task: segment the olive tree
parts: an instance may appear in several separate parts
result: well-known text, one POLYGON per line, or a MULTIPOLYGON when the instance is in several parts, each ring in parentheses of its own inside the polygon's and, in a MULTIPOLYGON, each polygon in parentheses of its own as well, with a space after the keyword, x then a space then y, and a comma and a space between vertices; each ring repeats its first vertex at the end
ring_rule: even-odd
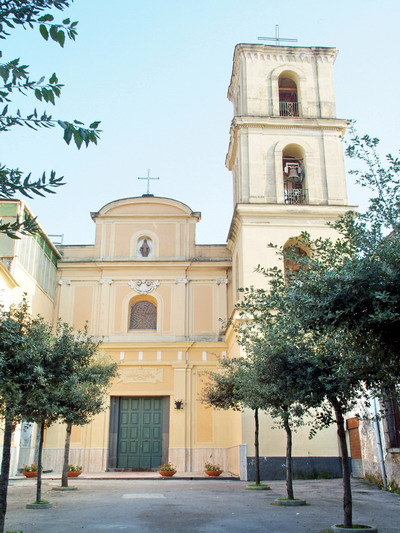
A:
POLYGON ((68 469, 71 433, 73 425, 87 425, 95 415, 105 409, 106 393, 112 380, 117 374, 118 365, 104 355, 99 354, 99 342, 95 341, 88 333, 87 327, 82 331, 74 331, 72 327, 67 324, 59 324, 53 350, 61 357, 69 361, 68 375, 61 385, 56 391, 59 416, 60 420, 66 424, 66 434, 62 475, 62 487, 68 487, 68 469))
MULTIPOLYGON (((32 319, 27 301, 25 297, 19 305, 11 306, 9 310, 0 309, 0 413, 4 421, 3 449, 1 470, 0 493, 0 531, 3 532, 6 511, 11 449, 11 441, 13 429, 17 423, 26 418, 28 406, 34 408, 37 391, 47 387, 49 383, 49 378, 46 360, 52 349, 52 337, 51 328, 40 318, 32 319)), ((42 408, 41 405, 36 405, 36 409, 29 410, 29 418, 33 415, 37 416, 37 410, 42 408)))

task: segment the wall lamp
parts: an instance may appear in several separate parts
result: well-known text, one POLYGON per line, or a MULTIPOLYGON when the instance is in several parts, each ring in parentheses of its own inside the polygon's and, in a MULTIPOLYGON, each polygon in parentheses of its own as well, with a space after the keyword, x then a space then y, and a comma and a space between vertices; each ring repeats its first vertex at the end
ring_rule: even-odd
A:
POLYGON ((182 399, 175 399, 174 402, 175 409, 179 410, 183 409, 183 405, 184 403, 182 399))

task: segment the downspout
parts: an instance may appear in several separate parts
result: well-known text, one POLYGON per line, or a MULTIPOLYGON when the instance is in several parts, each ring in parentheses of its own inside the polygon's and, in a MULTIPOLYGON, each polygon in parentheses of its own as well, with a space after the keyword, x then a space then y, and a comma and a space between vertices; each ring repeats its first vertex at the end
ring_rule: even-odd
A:
POLYGON ((382 441, 380 427, 378 420, 378 411, 376 399, 374 396, 373 400, 374 422, 375 438, 376 438, 378 454, 379 462, 382 476, 383 484, 384 489, 387 490, 387 477, 385 463, 384 459, 382 441))

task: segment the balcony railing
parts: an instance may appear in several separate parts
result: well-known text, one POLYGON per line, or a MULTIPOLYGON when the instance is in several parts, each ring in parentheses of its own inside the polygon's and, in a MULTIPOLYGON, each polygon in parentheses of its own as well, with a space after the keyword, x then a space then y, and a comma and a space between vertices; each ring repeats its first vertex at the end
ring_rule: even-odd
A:
POLYGON ((285 204, 306 204, 307 202, 307 190, 303 189, 285 189, 284 192, 284 198, 285 204))
POLYGON ((300 116, 300 103, 296 102, 279 102, 279 110, 280 116, 286 116, 295 117, 300 116))

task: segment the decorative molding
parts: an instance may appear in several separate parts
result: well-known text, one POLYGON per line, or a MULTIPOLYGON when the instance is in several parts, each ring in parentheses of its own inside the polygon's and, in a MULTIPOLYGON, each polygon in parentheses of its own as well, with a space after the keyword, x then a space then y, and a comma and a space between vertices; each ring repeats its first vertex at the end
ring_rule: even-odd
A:
POLYGON ((69 285, 67 286, 71 285, 71 280, 67 279, 62 279, 58 281, 59 285, 69 285))
POLYGON ((148 294, 152 292, 154 290, 160 285, 160 281, 156 280, 152 281, 148 280, 129 280, 128 285, 138 293, 141 294, 148 294))
POLYGON ((99 283, 103 285, 103 284, 107 284, 111 285, 113 282, 114 281, 110 278, 101 278, 99 281, 99 283))
MULTIPOLYGON (((279 122, 274 123, 260 122, 243 122, 241 123, 233 122, 231 128, 231 134, 233 134, 235 130, 256 128, 263 129, 273 129, 292 130, 296 129, 305 131, 314 129, 321 130, 330 131, 345 132, 348 122, 343 119, 342 125, 336 124, 327 124, 323 125, 316 123, 311 123, 311 121, 318 120, 313 117, 300 117, 302 119, 310 119, 310 123, 304 123, 306 122, 299 123, 298 116, 293 118, 298 121, 298 124, 292 123, 287 125, 279 122)), ((333 118, 329 120, 336 121, 339 119, 333 118)), ((281 117, 271 117, 278 119, 281 117)))
POLYGON ((226 286, 229 282, 230 281, 226 278, 220 278, 216 280, 217 285, 226 284, 226 286))
POLYGON ((181 283, 182 283, 186 285, 189 281, 187 278, 177 278, 175 281, 176 284, 181 283))
POLYGON ((247 53, 247 57, 250 59, 257 59, 270 62, 289 63, 294 63, 298 62, 305 63, 309 63, 314 60, 322 62, 326 62, 333 63, 335 57, 326 55, 312 55, 304 53, 272 54, 266 54, 260 53, 254 52, 256 53, 247 53))
POLYGON ((164 378, 164 373, 163 368, 150 368, 146 367, 126 368, 121 367, 120 370, 120 383, 153 383, 162 382, 164 378))

